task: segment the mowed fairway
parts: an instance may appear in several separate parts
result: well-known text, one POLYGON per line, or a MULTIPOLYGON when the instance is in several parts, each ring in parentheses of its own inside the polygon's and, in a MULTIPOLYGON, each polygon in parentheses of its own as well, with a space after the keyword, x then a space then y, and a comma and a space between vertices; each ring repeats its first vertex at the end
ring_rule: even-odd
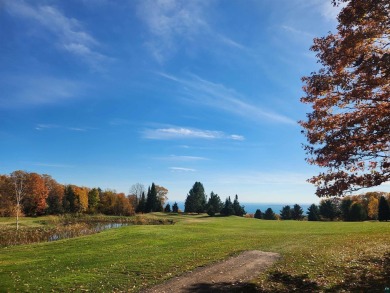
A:
POLYGON ((302 291, 331 290, 352 290, 358 288, 370 288, 371 292, 383 292, 385 285, 390 286, 389 276, 390 258, 390 223, 369 222, 357 223, 335 222, 279 221, 269 221, 234 217, 182 216, 168 216, 178 221, 175 225, 157 226, 130 226, 105 231, 98 234, 55 242, 0 248, 0 292, 13 292, 84 291, 102 292, 123 291, 135 292, 197 267, 209 264, 246 250, 258 250, 281 253, 282 257, 270 270, 253 281, 257 288, 263 292, 287 291, 298 288, 302 291))

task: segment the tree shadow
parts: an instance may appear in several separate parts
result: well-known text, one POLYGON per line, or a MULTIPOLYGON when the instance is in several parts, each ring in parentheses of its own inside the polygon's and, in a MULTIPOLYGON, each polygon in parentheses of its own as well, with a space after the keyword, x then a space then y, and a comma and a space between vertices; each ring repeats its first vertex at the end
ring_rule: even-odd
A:
POLYGON ((206 293, 210 292, 215 293, 251 293, 260 292, 262 291, 258 291, 258 289, 255 284, 247 283, 235 283, 221 282, 219 283, 201 283, 195 284, 185 290, 185 292, 192 293, 206 293))
POLYGON ((363 260, 359 260, 359 266, 352 268, 345 277, 344 283, 337 284, 324 292, 332 292, 345 291, 347 290, 351 292, 385 292, 385 288, 390 288, 390 252, 388 252, 381 257, 374 258, 370 258, 363 260), (371 269, 375 266, 375 270, 371 269))
POLYGON ((316 282, 311 280, 307 274, 296 275, 292 275, 284 272, 274 271, 269 274, 268 280, 274 283, 278 284, 279 289, 275 290, 276 289, 268 290, 261 290, 257 292, 262 292, 266 293, 271 292, 294 292, 292 291, 299 292, 317 292, 321 289, 316 282))

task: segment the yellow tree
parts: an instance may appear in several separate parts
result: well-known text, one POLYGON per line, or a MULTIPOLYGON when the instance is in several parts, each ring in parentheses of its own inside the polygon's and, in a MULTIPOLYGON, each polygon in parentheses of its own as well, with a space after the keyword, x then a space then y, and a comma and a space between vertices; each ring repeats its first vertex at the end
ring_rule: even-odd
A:
POLYGON ((16 228, 18 231, 19 227, 19 217, 21 209, 21 202, 24 197, 26 188, 27 180, 27 173, 23 171, 19 170, 11 173, 10 176, 14 189, 15 198, 16 202, 16 228))
POLYGON ((157 194, 157 197, 161 203, 161 205, 163 208, 168 198, 167 196, 168 192, 168 189, 162 186, 156 185, 155 186, 157 194))

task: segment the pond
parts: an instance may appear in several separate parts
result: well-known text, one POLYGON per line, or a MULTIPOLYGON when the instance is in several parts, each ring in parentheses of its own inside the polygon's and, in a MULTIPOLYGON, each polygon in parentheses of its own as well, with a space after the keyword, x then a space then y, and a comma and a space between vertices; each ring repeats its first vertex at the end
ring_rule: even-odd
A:
POLYGON ((18 231, 12 227, 7 227, 0 229, 0 247, 5 247, 9 246, 27 244, 41 242, 50 242, 59 240, 87 235, 95 234, 108 229, 121 228, 119 227, 134 225, 171 225, 175 223, 173 220, 167 219, 146 219, 139 217, 135 217, 135 218, 123 220, 123 219, 116 222, 91 220, 80 220, 74 219, 70 222, 66 222, 52 226, 45 226, 36 228, 26 227, 21 227, 18 231))
POLYGON ((95 223, 90 223, 85 226, 78 229, 67 229, 60 231, 56 231, 51 235, 47 236, 47 241, 52 242, 50 241, 55 241, 63 239, 71 238, 84 235, 88 235, 98 233, 105 230, 110 229, 122 227, 131 225, 132 223, 123 222, 117 223, 97 222, 93 222, 95 223))

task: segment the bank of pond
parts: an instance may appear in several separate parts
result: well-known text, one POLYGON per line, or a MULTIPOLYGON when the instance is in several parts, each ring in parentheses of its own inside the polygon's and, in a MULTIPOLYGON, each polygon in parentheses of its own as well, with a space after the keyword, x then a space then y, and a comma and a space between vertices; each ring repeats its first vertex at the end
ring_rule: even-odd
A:
POLYGON ((137 216, 131 217, 109 217, 105 216, 87 217, 84 216, 80 217, 64 216, 66 217, 46 217, 40 221, 38 217, 37 219, 38 226, 21 226, 17 231, 15 224, 5 225, 0 225, 0 247, 5 247, 10 246, 43 242, 48 242, 94 234, 109 229, 132 225, 171 225, 175 223, 173 219, 137 216))

